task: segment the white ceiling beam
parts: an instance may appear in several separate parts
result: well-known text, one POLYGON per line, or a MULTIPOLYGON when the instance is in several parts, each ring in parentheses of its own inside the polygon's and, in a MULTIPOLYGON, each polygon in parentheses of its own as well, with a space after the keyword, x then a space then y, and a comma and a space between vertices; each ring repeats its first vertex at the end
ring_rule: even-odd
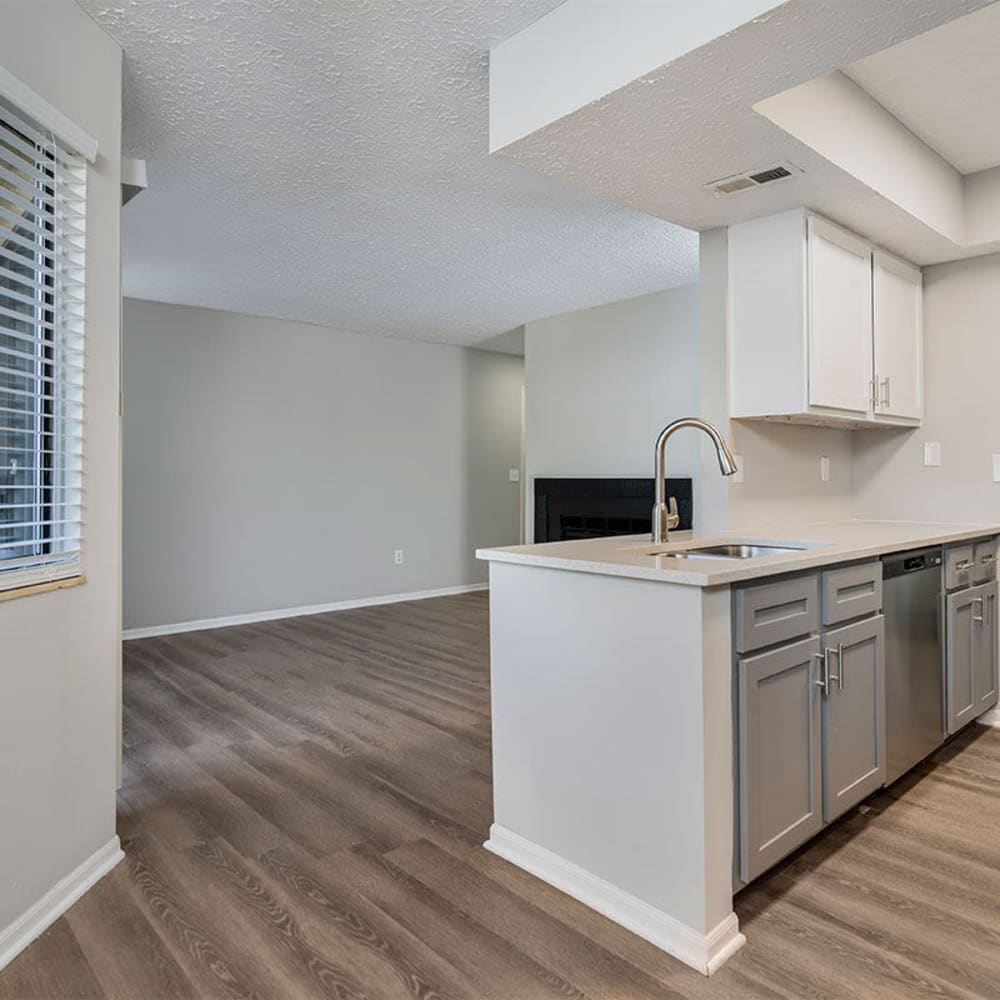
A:
POLYGON ((702 46, 778 6, 783 0, 568 0, 541 19, 490 50, 490 152, 494 152, 702 46))

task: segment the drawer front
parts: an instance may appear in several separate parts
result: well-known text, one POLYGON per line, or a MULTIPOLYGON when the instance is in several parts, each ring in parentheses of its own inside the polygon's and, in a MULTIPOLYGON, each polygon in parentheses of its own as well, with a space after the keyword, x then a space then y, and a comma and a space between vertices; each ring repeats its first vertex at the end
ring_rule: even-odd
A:
POLYGON ((971 585, 973 579, 972 570, 974 563, 974 547, 971 543, 947 548, 945 554, 945 572, 946 588, 950 590, 971 585))
POLYGON ((992 538, 985 541, 976 543, 973 550, 973 559, 972 582, 976 584, 987 583, 996 578, 996 561, 997 547, 996 540, 992 538))
POLYGON ((742 588, 736 591, 735 614, 735 641, 737 651, 743 653, 805 636, 819 630, 819 581, 817 575, 813 574, 742 588))
POLYGON ((865 563, 835 568, 822 573, 821 580, 822 614, 823 624, 829 626, 879 612, 882 608, 882 566, 879 559, 865 563))

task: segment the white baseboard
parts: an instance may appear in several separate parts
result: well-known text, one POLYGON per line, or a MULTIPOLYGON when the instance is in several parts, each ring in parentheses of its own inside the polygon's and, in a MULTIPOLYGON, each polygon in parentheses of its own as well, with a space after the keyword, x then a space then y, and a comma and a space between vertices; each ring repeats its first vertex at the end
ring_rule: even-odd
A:
POLYGON ((746 942, 735 913, 731 913, 707 935, 693 929, 663 911, 504 827, 494 823, 491 827, 489 840, 483 845, 486 849, 538 877, 662 949, 703 974, 711 975, 746 942))
POLYGON ((116 866, 124 857, 118 837, 114 836, 111 840, 50 889, 44 896, 19 917, 0 932, 0 971, 64 913, 89 889, 116 866))
POLYGON ((255 612, 239 615, 190 621, 164 625, 124 629, 122 633, 122 640, 129 640, 269 621, 374 606, 470 593, 488 589, 488 583, 479 583, 412 592, 340 601, 331 603, 255 612))
POLYGON ((982 725, 993 727, 1000 728, 1000 705, 991 709, 975 720, 982 725))

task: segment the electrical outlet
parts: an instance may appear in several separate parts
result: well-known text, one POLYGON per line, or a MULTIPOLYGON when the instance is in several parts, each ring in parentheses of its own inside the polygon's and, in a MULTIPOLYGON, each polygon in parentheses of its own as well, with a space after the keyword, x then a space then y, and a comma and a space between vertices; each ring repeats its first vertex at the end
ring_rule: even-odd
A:
POLYGON ((939 467, 941 464, 941 442, 929 441, 924 443, 923 463, 925 467, 939 467))
POLYGON ((826 456, 821 456, 820 461, 820 478, 822 482, 830 482, 830 459, 826 456))
POLYGON ((741 454, 734 454, 733 457, 736 467, 736 472, 732 475, 731 480, 734 484, 744 483, 744 456, 741 454))
POLYGON ((510 483, 516 483, 520 482, 520 470, 517 468, 510 468, 508 476, 510 483))
POLYGON ((398 566, 403 564, 405 560, 405 554, 403 549, 394 550, 393 557, 394 564, 398 566))

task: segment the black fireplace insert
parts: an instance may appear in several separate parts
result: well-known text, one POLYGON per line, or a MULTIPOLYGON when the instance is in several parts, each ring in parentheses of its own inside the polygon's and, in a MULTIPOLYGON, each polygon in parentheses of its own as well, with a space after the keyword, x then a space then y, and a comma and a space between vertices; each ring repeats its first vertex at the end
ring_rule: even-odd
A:
MULTIPOLYGON (((651 529, 651 515, 654 497, 654 479, 649 478, 535 478, 534 483, 534 542, 541 542, 649 533, 651 529)), ((688 478, 667 478, 665 495, 676 498, 680 520, 678 531, 691 529, 693 517, 692 480, 688 478)))

